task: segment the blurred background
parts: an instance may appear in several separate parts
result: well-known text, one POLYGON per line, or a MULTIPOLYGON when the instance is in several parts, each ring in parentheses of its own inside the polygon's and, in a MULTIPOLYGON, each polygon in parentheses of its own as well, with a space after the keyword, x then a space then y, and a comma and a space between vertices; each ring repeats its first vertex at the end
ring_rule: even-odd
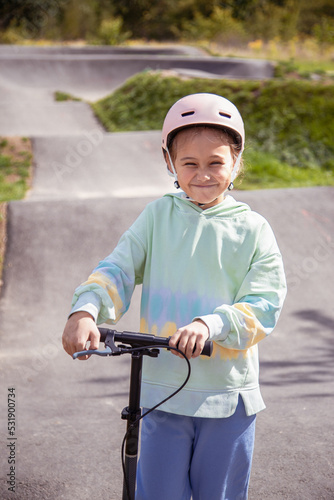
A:
POLYGON ((215 0, 119 0, 14 0, 10 2, 1 0, 0 5, 0 43, 49 43, 62 41, 112 45, 139 40, 144 41, 185 41, 200 44, 212 52, 228 52, 232 55, 241 54, 255 54, 277 59, 298 57, 325 60, 333 48, 334 40, 334 5, 332 0, 250 0, 231 0, 226 2, 215 0))

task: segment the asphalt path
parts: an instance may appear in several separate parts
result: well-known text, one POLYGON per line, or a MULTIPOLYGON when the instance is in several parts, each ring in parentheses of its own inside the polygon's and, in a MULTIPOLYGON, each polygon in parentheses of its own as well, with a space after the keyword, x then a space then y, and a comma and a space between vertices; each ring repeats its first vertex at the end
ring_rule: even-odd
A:
MULTIPOLYGON (((159 135, 155 132, 120 134, 106 134, 94 123, 72 134, 41 134, 33 137, 35 168, 33 189, 25 200, 9 203, 7 248, 0 305, 0 422, 0 498, 27 500, 85 499, 116 500, 121 499, 122 482, 120 447, 125 428, 119 414, 127 403, 129 383, 129 358, 93 358, 86 362, 74 361, 61 349, 61 336, 74 288, 84 280, 96 263, 113 249, 119 238, 148 202, 174 189, 160 156, 159 135), (15 389, 16 430, 14 436, 9 436, 7 428, 8 388, 15 389), (11 456, 15 458, 15 493, 8 491, 11 470, 7 458, 11 456)), ((334 257, 333 188, 312 188, 235 192, 234 196, 265 216, 272 225, 283 255, 288 279, 289 293, 276 330, 260 346, 262 391, 268 408, 258 415, 256 443, 249 500, 316 500, 334 498, 333 397, 333 336, 334 318, 332 305, 334 257)), ((132 307, 116 327, 120 330, 138 330, 140 287, 134 294, 132 307)))
POLYGON ((169 47, 156 49, 147 47, 127 48, 107 48, 103 47, 77 48, 52 48, 0 46, 0 135, 23 135, 30 136, 41 135, 56 136, 80 134, 99 126, 87 102, 54 102, 54 92, 59 91, 65 92, 88 101, 94 101, 107 95, 124 83, 126 79, 141 71, 148 70, 172 70, 180 74, 188 76, 194 75, 206 78, 239 78, 262 79, 270 78, 273 73, 273 67, 271 63, 259 60, 249 60, 209 57, 196 49, 187 47, 169 47))

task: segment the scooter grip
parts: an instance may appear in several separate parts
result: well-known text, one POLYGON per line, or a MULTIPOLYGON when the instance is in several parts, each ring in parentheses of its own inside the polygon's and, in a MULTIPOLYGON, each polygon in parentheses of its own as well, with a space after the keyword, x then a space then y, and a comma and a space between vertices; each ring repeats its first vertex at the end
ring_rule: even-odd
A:
POLYGON ((208 340, 205 343, 204 347, 202 351, 201 355, 204 355, 210 357, 212 355, 213 349, 213 342, 208 340))
MULTIPOLYGON (((213 342, 209 340, 206 340, 203 349, 201 353, 201 356, 206 356, 210 357, 212 355, 213 349, 213 342)), ((196 347, 196 345, 193 350, 193 352, 195 351, 196 347)), ((169 337, 168 340, 169 342, 169 339, 172 337, 169 337)), ((175 347, 178 347, 178 343, 177 346, 175 347)))

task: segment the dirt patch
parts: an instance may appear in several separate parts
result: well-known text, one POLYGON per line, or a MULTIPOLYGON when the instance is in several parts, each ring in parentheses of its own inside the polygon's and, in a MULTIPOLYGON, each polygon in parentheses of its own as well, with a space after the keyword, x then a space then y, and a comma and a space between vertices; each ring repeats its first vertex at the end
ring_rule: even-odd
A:
MULTIPOLYGON (((10 162, 2 162, 0 170, 0 174, 2 174, 7 185, 10 184, 14 185, 24 178, 27 192, 31 188, 32 174, 32 148, 30 139, 19 137, 0 137, 0 154, 2 158, 8 158, 10 162)), ((19 198, 24 196, 24 191, 19 198)), ((4 201, 10 201, 6 197, 4 201)), ((16 195, 14 199, 18 199, 16 195)))
POLYGON ((13 161, 17 160, 22 159, 25 153, 32 153, 31 146, 31 142, 29 139, 20 137, 2 137, 1 154, 11 156, 13 161))

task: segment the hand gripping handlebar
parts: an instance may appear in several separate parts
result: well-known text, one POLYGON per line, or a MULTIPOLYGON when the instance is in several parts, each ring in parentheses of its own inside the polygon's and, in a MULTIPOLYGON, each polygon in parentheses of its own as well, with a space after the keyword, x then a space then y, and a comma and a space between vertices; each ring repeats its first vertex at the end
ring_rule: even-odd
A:
MULTIPOLYGON (((134 332, 119 332, 106 328, 99 328, 101 336, 100 341, 105 343, 105 350, 88 350, 77 352, 73 354, 73 360, 81 356, 96 354, 100 356, 114 356, 122 354, 129 349, 127 346, 131 346, 130 348, 138 348, 142 347, 155 348, 164 347, 168 349, 170 337, 167 338, 155 336, 150 334, 146 334, 134 332), (118 346, 114 342, 119 342, 122 344, 118 346)), ((211 356, 213 348, 213 345, 211 341, 206 341, 203 349, 201 355, 211 356)))

